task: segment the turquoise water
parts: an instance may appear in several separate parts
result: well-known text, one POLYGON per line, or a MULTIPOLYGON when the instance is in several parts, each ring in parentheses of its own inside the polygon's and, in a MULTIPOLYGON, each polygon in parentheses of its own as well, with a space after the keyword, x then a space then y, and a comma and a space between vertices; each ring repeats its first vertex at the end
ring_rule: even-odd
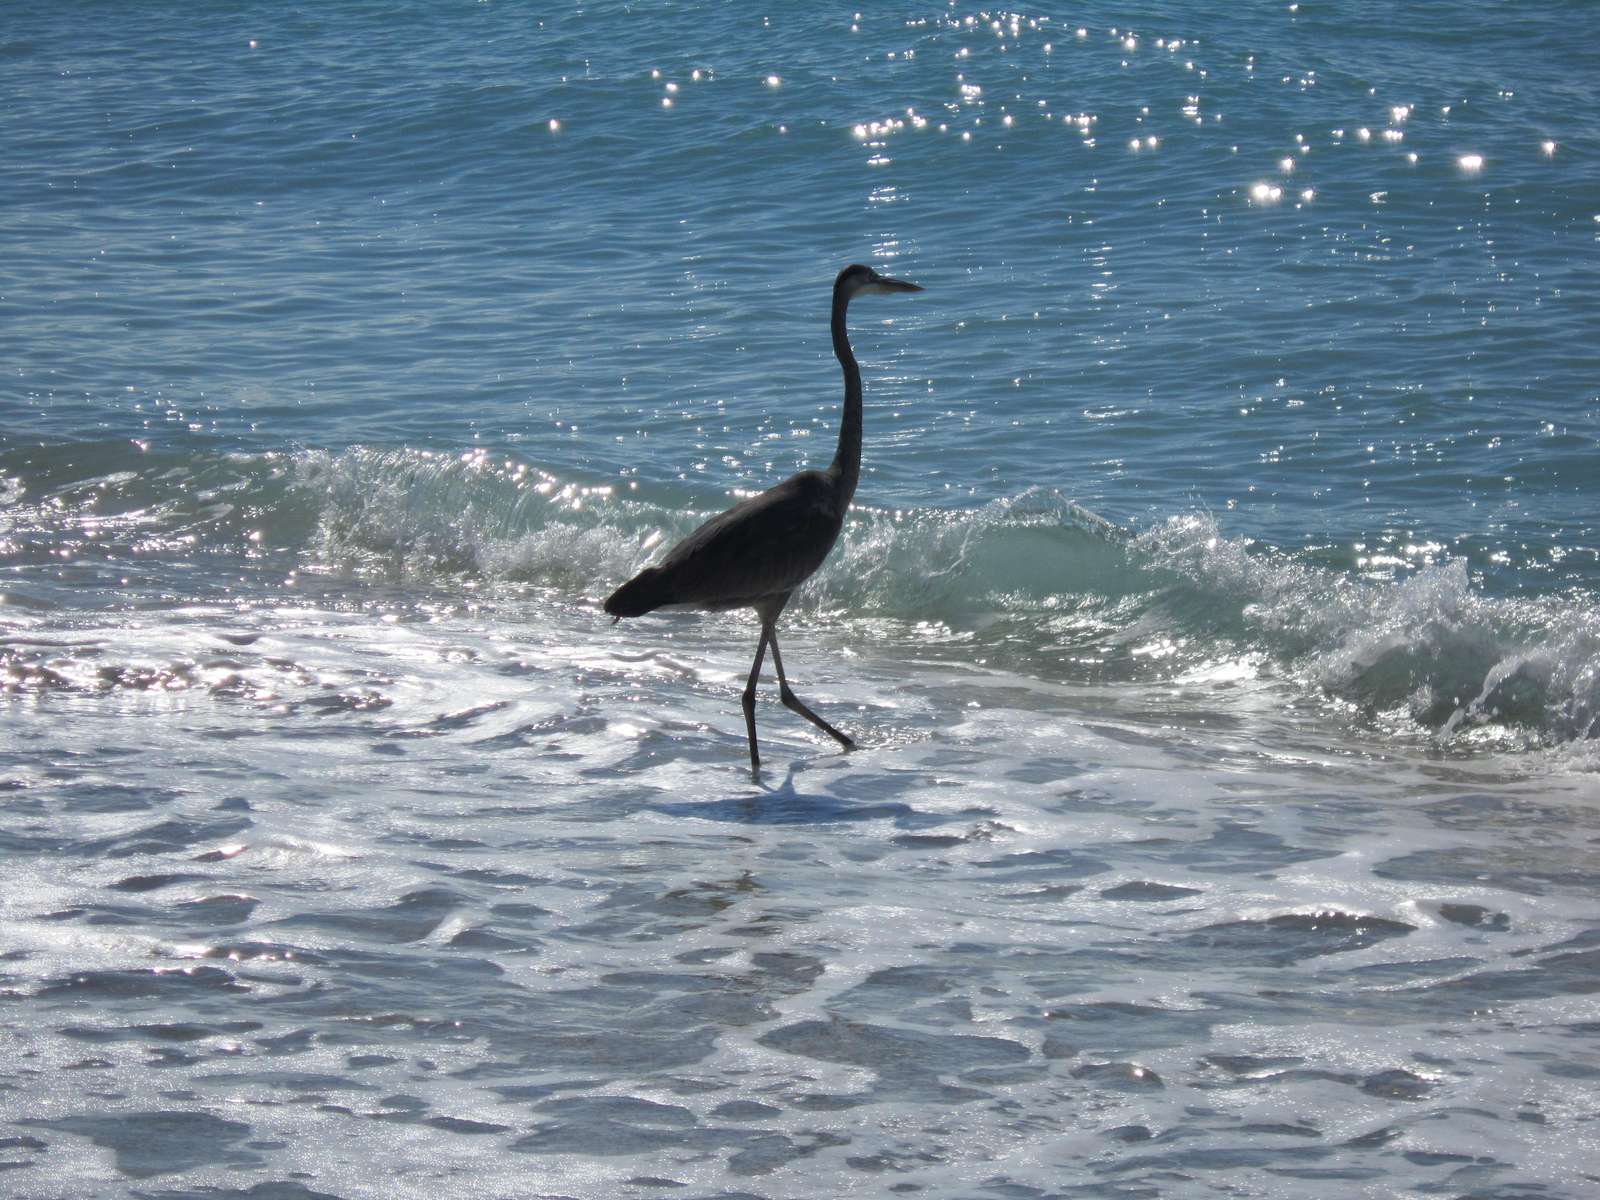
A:
POLYGON ((15 1194, 193 1195, 658 1194, 797 1196, 892 1188, 940 1196, 1298 1194, 1585 1195, 1600 1167, 1583 1131, 1595 1097, 1594 739, 1600 720, 1600 123, 1587 5, 1306 3, 1058 9, 372 5, 41 6, 6 13, 0 40, 8 113, 0 141, 0 845, 7 858, 0 1002, 0 1163, 15 1194), (785 663, 799 692, 863 743, 848 756, 762 695, 765 777, 749 781, 738 698, 756 639, 748 615, 606 621, 598 600, 706 516, 832 454, 842 394, 825 324, 832 275, 855 260, 924 285, 923 295, 858 299, 851 330, 867 383, 863 479, 840 547, 785 615, 785 663))

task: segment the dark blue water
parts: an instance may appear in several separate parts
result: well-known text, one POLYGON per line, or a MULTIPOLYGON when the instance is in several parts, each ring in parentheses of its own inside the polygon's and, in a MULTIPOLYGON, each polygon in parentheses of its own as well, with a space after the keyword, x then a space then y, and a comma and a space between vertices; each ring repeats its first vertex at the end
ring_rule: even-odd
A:
POLYGON ((1594 737, 1600 721, 1600 123, 1588 5, 1136 4, 1057 11, 386 4, 18 7, 0 21, 0 688, 0 918, 0 1164, 15 1195, 490 1194, 798 1196, 897 1186, 943 1196, 1297 1194, 1586 1195, 1600 1166, 1582 1133, 1594 1096, 1594 737), (864 476, 842 544, 785 617, 785 660, 798 689, 864 744, 845 757, 764 697, 767 777, 750 786, 737 699, 755 639, 741 616, 605 624, 597 600, 710 512, 832 454, 842 394, 825 324, 832 275, 854 260, 923 284, 921 296, 861 297, 850 316, 867 383, 864 476))

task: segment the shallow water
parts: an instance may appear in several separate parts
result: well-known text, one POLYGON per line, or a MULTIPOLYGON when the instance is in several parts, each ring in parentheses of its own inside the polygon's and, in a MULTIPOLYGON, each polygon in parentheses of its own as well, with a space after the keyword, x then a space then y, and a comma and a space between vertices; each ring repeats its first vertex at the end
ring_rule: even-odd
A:
POLYGON ((1595 730, 1600 711, 1596 299, 1600 131, 1581 6, 1148 5, 1018 14, 910 7, 817 14, 593 6, 549 17, 509 5, 203 8, 180 25, 152 5, 11 14, 0 32, 0 76, 16 98, 0 163, 0 851, 0 1177, 16 1197, 737 1196, 1588 1196, 1600 1175, 1595 730), (830 277, 853 259, 925 284, 922 296, 861 299, 851 317, 868 393, 864 479, 841 547, 784 616, 784 661, 799 693, 862 742, 845 755, 762 693, 763 777, 751 783, 738 700, 755 640, 747 615, 606 621, 597 600, 729 499, 831 456, 840 392, 823 322, 830 277))
MULTIPOLYGON (((1594 856, 1590 779, 1331 741, 1247 683, 1075 686, 855 647, 836 631, 816 631, 808 687, 865 732, 862 753, 836 756, 793 722, 765 721, 769 775, 760 789, 741 779, 736 691, 744 660, 723 629, 630 627, 602 645, 576 638, 583 611, 540 631, 457 611, 398 613, 390 596, 352 610, 195 608, 151 619, 146 636, 192 664, 188 687, 161 678, 58 691, 27 715, 8 776, 7 1104, 19 1195, 54 1195, 68 1178, 158 1195, 277 1179, 342 1197, 466 1187, 491 1195, 653 1195, 669 1178, 699 1194, 811 1195, 893 1187, 941 1195, 1210 1194, 1326 1195, 1328 1187, 1511 1195, 1516 1184, 1580 1196, 1593 1174, 1588 1129, 1596 1101, 1594 856)), ((89 659, 97 631, 80 627, 74 653, 89 659)))

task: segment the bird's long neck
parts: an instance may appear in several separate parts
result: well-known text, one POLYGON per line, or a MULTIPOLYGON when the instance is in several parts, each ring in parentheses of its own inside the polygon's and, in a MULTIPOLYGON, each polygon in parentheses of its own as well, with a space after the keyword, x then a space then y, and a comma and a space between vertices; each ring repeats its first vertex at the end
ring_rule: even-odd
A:
POLYGON ((849 293, 836 285, 832 301, 831 330, 834 351, 842 367, 845 387, 844 405, 837 450, 829 471, 840 480, 844 505, 848 505, 859 480, 862 437, 862 384, 860 371, 849 342, 846 320, 849 293))

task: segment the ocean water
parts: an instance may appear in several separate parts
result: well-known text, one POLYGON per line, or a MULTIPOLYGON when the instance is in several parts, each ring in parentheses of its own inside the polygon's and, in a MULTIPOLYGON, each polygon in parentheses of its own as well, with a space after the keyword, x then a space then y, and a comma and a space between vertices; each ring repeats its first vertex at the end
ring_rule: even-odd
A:
POLYGON ((110 4, 8 6, 0 31, 0 1011, 0 1190, 17 1197, 807 1197, 1592 1196, 1600 1174, 1600 124, 1590 4, 1128 2, 1009 11, 948 5, 110 4), (598 601, 709 514, 832 454, 842 392, 826 329, 832 275, 855 260, 924 285, 924 294, 857 299, 851 331, 867 384, 863 480, 840 546, 785 613, 782 646, 795 690, 861 742, 848 755, 761 691, 762 775, 750 778, 739 697, 756 641, 750 614, 605 619, 598 601))

